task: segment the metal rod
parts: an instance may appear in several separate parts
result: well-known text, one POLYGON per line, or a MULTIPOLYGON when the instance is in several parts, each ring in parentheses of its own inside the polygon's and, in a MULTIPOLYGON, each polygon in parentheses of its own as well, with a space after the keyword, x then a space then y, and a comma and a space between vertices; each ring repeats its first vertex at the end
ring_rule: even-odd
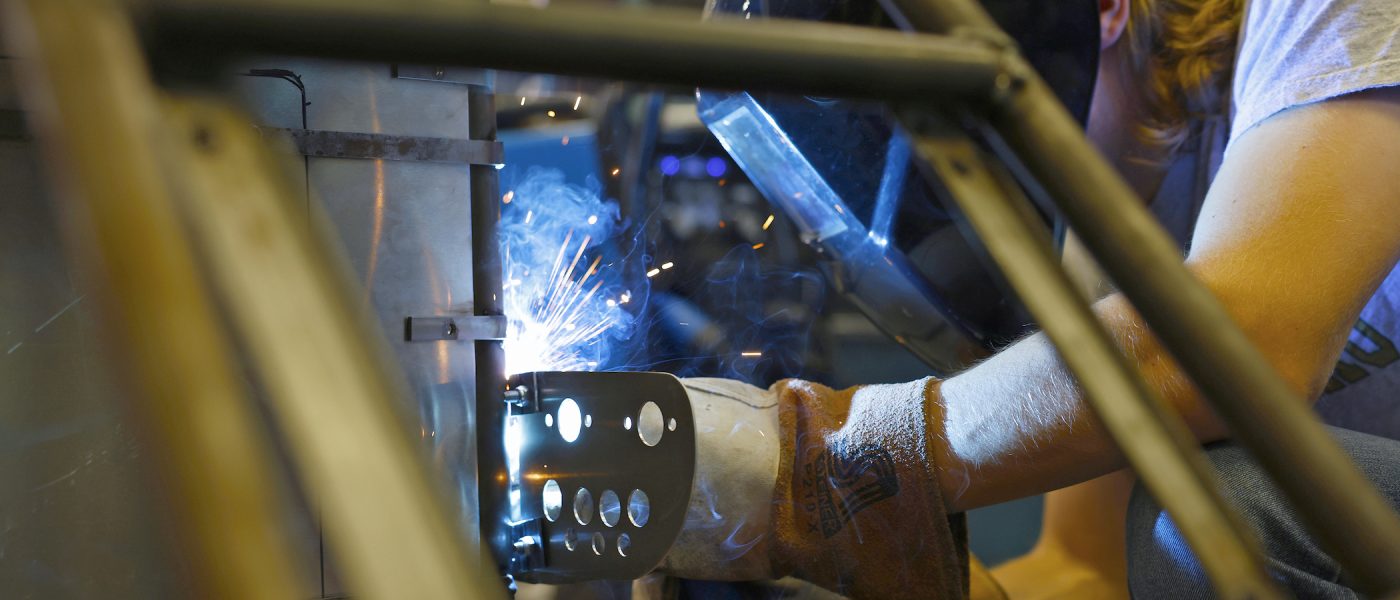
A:
POLYGON ((1218 493, 1216 477, 1181 418, 1170 411, 1126 361, 1055 258, 1048 233, 1008 175, 999 181, 982 161, 978 148, 964 135, 941 124, 923 127, 915 147, 925 162, 937 169, 958 205, 1000 269, 1055 346, 1084 391, 1085 398, 1144 483, 1168 510, 1200 559, 1220 597, 1238 599, 1283 597, 1265 573, 1253 533, 1238 521, 1218 493))
MULTIPOLYGON (((1089 143, 1082 130, 1040 77, 1019 56, 1007 58, 1011 75, 993 112, 993 123, 1051 195, 1075 231, 1228 426, 1236 440, 1248 448, 1288 498, 1310 530, 1368 594, 1383 595, 1400 591, 1400 519, 1329 435, 1303 399, 1293 392, 1229 316, 1222 305, 1184 266, 1178 248, 1119 175, 1089 143)), ((924 13, 928 24, 975 29, 996 26, 974 0, 907 0, 900 3, 907 16, 924 13)))
MULTIPOLYGON (((253 5, 227 0, 150 2, 145 21, 148 42, 158 49, 214 48, 476 65, 722 87, 788 90, 894 100, 984 99, 990 90, 998 101, 993 123, 1052 195, 1093 254, 1115 280, 1244 445, 1253 451, 1327 548, 1373 593, 1400 589, 1400 521, 1367 482, 1212 297, 1185 269, 1175 247, 1121 179, 1088 143, 1075 122, 1022 59, 979 43, 925 35, 902 36, 834 25, 777 22, 756 26, 734 22, 701 23, 661 12, 551 8, 546 10, 482 4, 414 6, 411 10, 367 0, 336 3, 293 0, 253 5)), ((985 12, 971 0, 922 2, 943 28, 986 34, 984 40, 1000 39, 985 12)))
POLYGON ((263 52, 441 64, 462 64, 518 70, 601 76, 659 83, 773 90, 798 88, 807 92, 855 97, 928 101, 944 97, 982 98, 991 89, 999 72, 999 53, 977 44, 929 35, 894 35, 874 29, 799 21, 720 19, 702 23, 695 14, 657 9, 536 8, 482 3, 415 3, 410 5, 366 0, 335 2, 284 0, 274 3, 251 3, 234 0, 168 0, 144 3, 143 23, 154 56, 176 56, 176 60, 199 60, 213 52, 263 52))
MULTIPOLYGON (((510 516, 504 435, 507 407, 504 401, 506 367, 502 342, 498 340, 479 340, 475 342, 476 366, 476 391, 475 412, 478 476, 479 516, 482 542, 488 551, 482 558, 498 573, 507 573, 513 546, 508 527, 510 516)), ((473 298, 473 314, 477 316, 503 315, 503 280, 502 261, 497 232, 501 209, 497 168, 486 165, 472 165, 469 172, 473 298)), ((468 133, 472 140, 495 141, 497 137, 495 98, 491 89, 471 84, 468 88, 468 133)))

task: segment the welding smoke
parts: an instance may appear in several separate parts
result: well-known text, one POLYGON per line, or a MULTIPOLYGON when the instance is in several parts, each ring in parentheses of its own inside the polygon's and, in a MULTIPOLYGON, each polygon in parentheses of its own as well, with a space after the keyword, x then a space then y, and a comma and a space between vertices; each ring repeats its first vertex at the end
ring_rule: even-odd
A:
POLYGON ((634 273, 642 265, 637 244, 624 236, 625 226, 616 204, 602 199, 595 181, 586 186, 568 184, 559 170, 532 167, 517 185, 509 186, 504 196, 499 232, 504 262, 504 308, 509 321, 505 349, 507 370, 511 373, 551 370, 596 370, 608 368, 614 348, 630 337, 636 325, 636 315, 645 304, 649 293, 644 278, 634 273))

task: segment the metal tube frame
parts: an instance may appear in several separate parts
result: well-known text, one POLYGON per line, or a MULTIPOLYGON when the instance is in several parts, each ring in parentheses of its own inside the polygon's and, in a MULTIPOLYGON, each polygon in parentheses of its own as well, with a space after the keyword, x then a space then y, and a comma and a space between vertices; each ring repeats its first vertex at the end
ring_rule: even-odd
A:
POLYGON ((983 159, 983 152, 964 132, 933 116, 905 121, 917 126, 915 149, 926 164, 936 171, 992 258, 1058 350, 1102 424, 1133 465, 1153 465, 1151 469, 1138 469, 1139 478, 1173 517, 1201 561, 1220 598, 1247 599, 1279 598, 1283 596, 1266 574, 1256 540, 1219 495, 1217 478, 1185 425, 1139 377, 1077 291, 1055 254, 1047 229, 1011 176, 983 159))
MULTIPOLYGON (((369 1, 333 3, 292 0, 249 5, 231 0, 188 0, 144 2, 142 15, 151 54, 204 64, 222 56, 197 52, 261 51, 473 65, 723 87, 782 89, 915 103, 992 101, 991 121, 1043 185, 1091 250, 1190 375, 1241 442, 1252 449, 1320 539, 1369 593, 1394 593, 1400 585, 1400 518, 1396 517, 1212 297, 1182 265, 1177 250, 1111 167, 1093 150, 1076 123, 973 0, 900 3, 910 21, 927 30, 962 34, 897 36, 872 30, 810 23, 771 22, 760 25, 722 21, 703 23, 657 11, 546 10, 475 3, 452 6, 415 6, 412 12, 369 1)), ((162 68, 189 73, 189 66, 167 61, 162 68)))
MULTIPOLYGON (((476 340, 475 345, 476 373, 475 412, 480 534, 485 550, 482 560, 498 573, 507 573, 512 554, 508 523, 511 519, 504 436, 507 408, 504 400, 506 367, 502 340, 476 340)), ((471 165, 469 176, 471 209, 472 247, 473 314, 477 316, 504 315, 502 261, 497 232, 501 208, 497 168, 490 165, 471 165)), ((468 85, 468 133, 472 140, 496 141, 497 129, 494 94, 482 86, 468 85)))
POLYGON ((1321 425, 1304 400, 1287 385, 1210 292, 1184 267, 1179 249, 1113 168, 1098 154, 1047 85, 1014 50, 976 0, 896 0, 910 22, 924 30, 954 32, 1004 45, 1008 54, 1004 83, 995 95, 990 118, 994 126, 1047 191, 1098 262, 1126 296, 1228 426, 1235 439, 1247 447, 1293 505, 1308 528, 1366 592, 1378 596, 1400 594, 1400 519, 1321 425))
MULTIPOLYGON (((1072 119, 1011 117, 1004 113, 996 116, 996 125, 1054 197, 1061 211, 1093 255, 1225 422, 1236 441, 1247 447, 1297 510, 1307 527, 1368 593, 1400 592, 1400 519, 1314 416, 1305 400, 1289 387, 1224 309, 1220 302, 1187 270, 1180 257, 1180 251, 1142 205, 1132 205, 1133 193, 1101 158, 1075 163, 1069 157, 1085 156, 1091 149, 1078 131, 1072 136, 1064 128, 1072 119)), ((1043 111, 1064 110, 1037 95, 1050 93, 1038 82, 1027 86, 1036 90, 1012 99, 1006 110, 1017 113, 1029 106, 1046 105, 1043 111)))

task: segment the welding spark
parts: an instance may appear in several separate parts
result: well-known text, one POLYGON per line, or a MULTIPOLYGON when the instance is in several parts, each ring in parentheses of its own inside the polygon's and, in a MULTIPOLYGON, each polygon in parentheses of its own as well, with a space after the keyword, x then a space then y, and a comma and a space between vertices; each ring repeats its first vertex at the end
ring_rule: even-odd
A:
POLYGON ((761 357, 763 352, 757 351, 745 351, 741 352, 741 356, 746 357, 761 357))
POLYGON ((502 211, 501 231, 505 300, 508 329, 504 345, 508 373, 555 370, 576 371, 589 370, 606 361, 612 340, 623 339, 634 317, 619 305, 628 302, 631 292, 621 287, 622 267, 611 268, 617 260, 604 261, 611 239, 621 228, 616 205, 602 201, 595 191, 565 184, 561 172, 549 170, 531 174, 524 183, 515 186, 513 200, 502 211))
POLYGON ((577 111, 579 109, 581 102, 582 98, 581 95, 577 97, 576 96, 576 100, 573 106, 573 110, 577 111))
POLYGON ((662 270, 668 270, 674 267, 674 263, 672 262, 667 262, 660 266, 662 270))
MULTIPOLYGON (((570 351, 597 338, 610 327, 608 322, 579 323, 584 317, 585 307, 603 285, 601 279, 590 286, 587 281, 598 273, 598 265, 603 256, 596 257, 580 277, 575 279, 591 240, 586 234, 575 250, 572 246, 574 232, 570 231, 561 245, 543 292, 543 297, 525 299, 526 306, 517 306, 517 310, 525 309, 525 313, 511 312, 515 320, 511 333, 505 341, 505 362, 513 372, 546 371, 582 371, 589 362, 570 351), (564 268, 564 261, 573 248, 573 258, 564 268)), ((511 256, 506 256, 504 262, 511 263, 511 256)))
MULTIPOLYGON (((597 340, 613 324, 606 320, 585 320, 588 305, 605 282, 600 279, 590 284, 590 279, 597 275, 602 257, 597 255, 590 263, 584 259, 593 239, 585 235, 575 248, 572 242, 573 231, 569 231, 559 249, 551 271, 538 297, 520 299, 521 294, 508 294, 507 301, 512 322, 505 346, 507 365, 512 372, 526 372, 540 370, 584 370, 589 362, 574 353, 577 348, 597 340), (579 267, 583 264, 590 265, 579 275, 579 267)), ((512 267, 512 258, 508 247, 505 262, 512 267)), ((521 288, 512 285, 508 292, 521 288)))
POLYGON ((659 268, 656 268, 649 270, 646 274, 647 277, 650 278, 660 273, 661 270, 659 268))
POLYGON ((766 231, 771 226, 775 219, 775 215, 770 214, 764 222, 761 228, 766 231))

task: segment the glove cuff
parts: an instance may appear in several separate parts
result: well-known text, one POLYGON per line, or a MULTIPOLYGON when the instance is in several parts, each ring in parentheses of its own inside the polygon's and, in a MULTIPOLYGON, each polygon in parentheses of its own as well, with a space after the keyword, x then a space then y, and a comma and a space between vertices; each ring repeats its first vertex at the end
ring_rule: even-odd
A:
POLYGON ((837 391, 805 381, 785 380, 769 389, 777 398, 781 437, 781 457, 774 494, 773 539, 770 555, 774 574, 791 574, 855 598, 964 598, 968 592, 968 563, 965 520, 962 514, 947 515, 929 442, 928 423, 942 419, 936 378, 902 384, 866 386, 837 391))

